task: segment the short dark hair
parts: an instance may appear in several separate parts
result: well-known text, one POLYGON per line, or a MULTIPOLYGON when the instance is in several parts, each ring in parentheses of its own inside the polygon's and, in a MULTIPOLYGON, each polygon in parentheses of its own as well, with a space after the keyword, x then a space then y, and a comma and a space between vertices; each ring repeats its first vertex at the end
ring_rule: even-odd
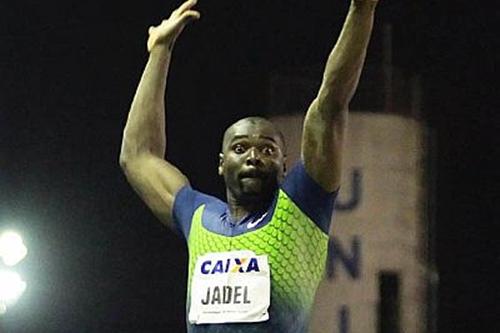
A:
POLYGON ((271 126, 277 133, 282 145, 282 148, 284 155, 286 151, 286 143, 285 138, 283 134, 275 124, 271 121, 263 117, 257 116, 251 116, 240 119, 227 127, 224 133, 222 143, 222 151, 224 151, 224 147, 226 146, 230 131, 233 127, 242 122, 248 122, 254 125, 261 123, 265 123, 271 126))

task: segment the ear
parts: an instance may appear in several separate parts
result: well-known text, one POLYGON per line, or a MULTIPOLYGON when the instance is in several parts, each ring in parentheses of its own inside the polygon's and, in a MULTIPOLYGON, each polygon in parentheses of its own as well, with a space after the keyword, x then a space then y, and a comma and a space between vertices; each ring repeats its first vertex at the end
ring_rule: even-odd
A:
POLYGON ((224 155, 223 153, 219 153, 219 159, 218 172, 219 176, 222 176, 223 174, 224 155))
POLYGON ((284 155, 283 160, 283 175, 286 176, 287 170, 287 157, 288 156, 284 155))

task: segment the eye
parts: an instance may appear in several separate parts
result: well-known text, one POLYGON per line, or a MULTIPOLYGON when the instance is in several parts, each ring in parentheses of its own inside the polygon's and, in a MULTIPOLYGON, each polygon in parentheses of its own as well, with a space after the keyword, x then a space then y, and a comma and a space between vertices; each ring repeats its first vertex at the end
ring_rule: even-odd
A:
POLYGON ((244 147, 240 144, 238 144, 233 147, 233 151, 237 154, 242 154, 246 151, 244 147))
POLYGON ((262 149, 262 153, 266 155, 273 155, 275 151, 274 147, 268 146, 267 146, 262 149))

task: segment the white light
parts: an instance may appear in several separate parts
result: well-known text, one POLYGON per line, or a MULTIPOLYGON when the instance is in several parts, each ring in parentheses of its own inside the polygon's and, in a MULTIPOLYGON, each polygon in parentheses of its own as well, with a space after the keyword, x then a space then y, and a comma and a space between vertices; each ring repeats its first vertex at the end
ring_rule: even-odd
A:
POLYGON ((0 255, 5 265, 9 266, 13 266, 20 262, 27 254, 27 249, 20 235, 14 232, 9 231, 3 233, 0 237, 0 255))
POLYGON ((24 292, 26 288, 26 284, 17 273, 8 271, 0 271, 0 308, 4 308, 8 305, 14 304, 17 300, 24 292))
POLYGON ((0 315, 2 315, 6 313, 7 309, 6 305, 1 302, 0 303, 0 315))

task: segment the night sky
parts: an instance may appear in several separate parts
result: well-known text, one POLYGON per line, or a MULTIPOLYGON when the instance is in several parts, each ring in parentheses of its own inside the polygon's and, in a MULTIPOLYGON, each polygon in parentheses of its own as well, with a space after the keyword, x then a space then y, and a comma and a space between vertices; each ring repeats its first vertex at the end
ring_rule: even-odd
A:
MULTIPOLYGON (((187 248, 177 236, 158 223, 125 181, 118 164, 121 134, 135 89, 148 55, 145 49, 147 27, 169 15, 179 1, 117 2, 68 0, 64 2, 1 1, 0 13, 0 231, 8 227, 21 232, 31 253, 16 269, 28 283, 28 290, 0 321, 5 332, 183 332, 187 248)), ((497 238, 493 232, 497 209, 493 163, 498 146, 498 113, 491 95, 495 89, 494 64, 498 39, 494 35, 493 13, 469 1, 380 1, 373 40, 380 40, 382 23, 392 23, 394 34, 394 65, 409 75, 420 75, 423 87, 423 107, 429 128, 434 131, 437 143, 435 207, 437 264, 440 275, 438 332, 497 332, 492 323, 499 314, 497 284, 500 263, 497 238)), ((187 28, 177 42, 170 73, 167 103, 168 117, 169 159, 188 175, 195 188, 222 196, 224 183, 216 176, 217 156, 223 129, 237 119, 250 114, 265 114, 268 74, 300 67, 322 66, 340 30, 349 1, 252 1, 200 0, 201 21, 187 28)), ((368 63, 380 61, 380 48, 374 42, 369 49, 368 63)))

